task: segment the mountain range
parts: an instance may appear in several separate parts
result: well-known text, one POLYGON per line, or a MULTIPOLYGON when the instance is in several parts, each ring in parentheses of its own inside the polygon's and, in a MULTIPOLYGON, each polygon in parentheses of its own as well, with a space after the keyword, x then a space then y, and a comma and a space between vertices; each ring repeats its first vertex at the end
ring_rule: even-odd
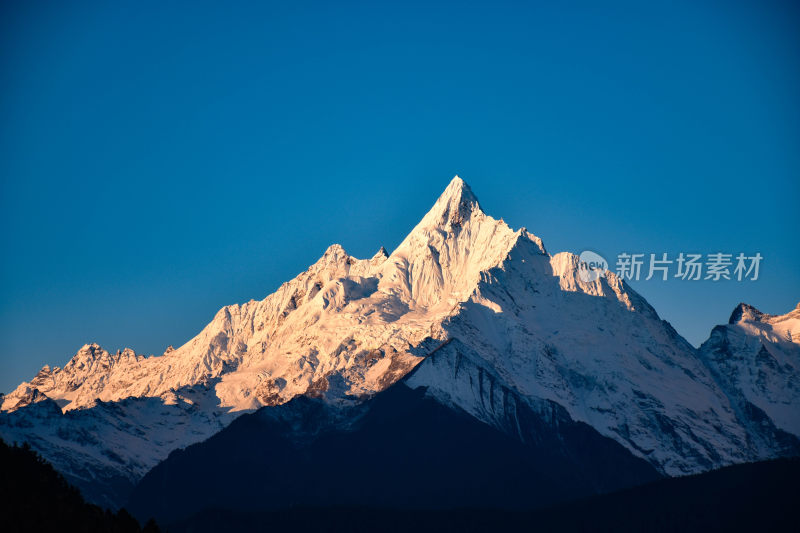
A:
POLYGON ((110 354, 95 343, 86 345, 62 368, 48 366, 0 400, 0 436, 8 442, 27 442, 92 501, 113 508, 126 504, 139 516, 175 522, 214 504, 245 509, 274 509, 301 504, 397 506, 419 508, 474 506, 526 508, 629 487, 664 477, 684 476, 735 464, 800 454, 800 306, 785 315, 772 316, 740 303, 726 325, 717 326, 699 349, 693 347, 638 294, 612 272, 588 282, 581 278, 579 257, 570 253, 549 254, 539 237, 488 216, 467 184, 456 176, 426 215, 390 255, 382 247, 371 259, 355 259, 339 245, 330 246, 316 263, 262 300, 224 307, 194 339, 159 356, 144 357, 129 349, 110 354))

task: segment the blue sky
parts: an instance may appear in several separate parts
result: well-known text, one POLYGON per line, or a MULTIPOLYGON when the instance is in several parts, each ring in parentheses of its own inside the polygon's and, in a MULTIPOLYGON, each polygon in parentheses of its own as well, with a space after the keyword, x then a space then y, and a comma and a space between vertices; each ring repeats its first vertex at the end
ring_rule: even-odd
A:
POLYGON ((690 341, 697 344, 743 300, 771 313, 788 312, 800 299, 800 16, 789 2, 473 3, 221 3, 32 2, 3 2, 0 20, 0 197, 2 294, 0 298, 0 391, 7 392, 46 363, 62 366, 85 342, 96 341, 111 351, 129 346, 142 353, 160 353, 193 337, 223 305, 262 298, 314 261, 335 241, 355 256, 371 256, 382 244, 391 250, 417 222, 456 173, 469 182, 487 212, 541 236, 550 252, 594 250, 611 259, 621 252, 760 252, 764 257, 758 282, 639 281, 632 284, 690 341))

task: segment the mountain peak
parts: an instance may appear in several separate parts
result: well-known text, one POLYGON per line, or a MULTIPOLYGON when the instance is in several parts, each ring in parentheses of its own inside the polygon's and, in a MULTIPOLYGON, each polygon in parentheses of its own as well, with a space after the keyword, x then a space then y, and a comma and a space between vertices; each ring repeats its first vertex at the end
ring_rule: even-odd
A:
POLYGON ((467 183, 459 176, 455 175, 446 188, 438 200, 444 200, 448 202, 453 200, 462 201, 478 204, 478 200, 467 183))
POLYGON ((469 186, 463 179, 456 175, 451 181, 432 208, 425 216, 421 222, 426 226, 460 226, 463 221, 469 218, 474 211, 483 212, 477 198, 469 186))
POLYGON ((341 255, 346 255, 346 252, 342 246, 338 243, 334 243, 327 248, 322 257, 328 256, 341 255))
POLYGON ((751 305, 744 303, 740 303, 733 311, 729 319, 729 324, 734 324, 743 321, 759 321, 764 317, 770 317, 751 305))
POLYGON ((317 270, 328 268, 337 265, 343 265, 351 258, 340 244, 333 244, 328 247, 324 253, 310 268, 310 270, 319 271, 317 270))

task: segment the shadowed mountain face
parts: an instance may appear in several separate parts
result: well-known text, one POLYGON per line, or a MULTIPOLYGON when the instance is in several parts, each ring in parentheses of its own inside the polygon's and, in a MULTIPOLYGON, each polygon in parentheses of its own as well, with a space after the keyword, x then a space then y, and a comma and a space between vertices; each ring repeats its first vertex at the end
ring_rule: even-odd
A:
POLYGON ((409 509, 442 509, 462 507, 528 509, 655 480, 660 476, 646 461, 636 458, 614 440, 601 436, 587 424, 572 422, 556 404, 542 405, 538 412, 517 398, 509 398, 523 433, 512 436, 427 396, 424 389, 412 389, 401 382, 364 404, 335 408, 318 400, 300 397, 281 407, 266 408, 236 420, 230 426, 207 441, 176 452, 146 475, 134 491, 129 507, 139 517, 153 516, 164 523, 180 520, 209 507, 249 511, 273 510, 294 506, 358 506, 409 509))
POLYGON ((785 442, 785 438, 778 433, 783 431, 800 436, 800 303, 795 309, 784 315, 768 315, 749 305, 742 303, 733 312, 728 324, 718 326, 713 329, 710 338, 699 348, 699 355, 730 399, 732 405, 740 411, 749 413, 757 421, 767 420, 773 422, 776 429, 767 435, 771 442, 785 442))
POLYGON ((435 510, 404 510, 361 507, 331 509, 327 508, 300 507, 278 511, 240 512, 215 508, 199 513, 184 521, 169 525, 171 533, 200 533, 222 531, 267 531, 372 533, 376 531, 387 533, 425 532, 482 533, 493 531, 581 532, 671 532, 692 533, 769 531, 773 532, 796 531, 800 516, 797 503, 800 499, 800 461, 792 458, 734 466, 698 475, 658 481, 645 486, 534 511, 512 511, 481 509, 435 510))

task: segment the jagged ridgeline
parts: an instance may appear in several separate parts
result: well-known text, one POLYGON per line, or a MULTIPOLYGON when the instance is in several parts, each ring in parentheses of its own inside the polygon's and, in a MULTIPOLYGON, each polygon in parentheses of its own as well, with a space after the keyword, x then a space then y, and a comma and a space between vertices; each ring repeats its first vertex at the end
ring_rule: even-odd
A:
MULTIPOLYGON (((383 394, 406 398, 398 390, 418 391, 408 407, 431 401, 464 436, 476 428, 460 426, 465 419, 502 440, 494 449, 521 458, 544 442, 555 443, 564 472, 587 472, 589 476, 559 489, 563 497, 622 486, 655 476, 685 475, 731 464, 795 454, 799 448, 800 310, 776 317, 748 311, 714 333, 698 352, 639 295, 612 273, 589 282, 581 280, 578 257, 570 253, 550 254, 537 236, 487 215, 466 183, 456 176, 417 225, 390 255, 382 248, 370 259, 356 259, 334 244, 313 265, 262 300, 224 307, 194 339, 157 357, 144 357, 128 350, 111 354, 95 344, 85 346, 62 368, 47 368, 3 398, 0 433, 6 440, 27 441, 93 501, 114 507, 125 503, 135 484, 173 451, 210 438, 244 413, 280 413, 284 433, 270 426, 271 443, 301 441, 313 447, 317 436, 294 410, 304 413, 312 399, 330 432, 355 435, 364 430, 362 408, 371 413, 383 394), (612 470, 630 464, 636 479, 624 479, 598 467, 605 461, 612 470), (596 443, 599 454, 578 447, 578 441, 596 443)), ((406 425, 417 446, 425 446, 427 424, 406 425)), ((437 441, 442 451, 465 443, 437 441)), ((285 465, 299 459, 288 450, 282 460, 285 465)))

